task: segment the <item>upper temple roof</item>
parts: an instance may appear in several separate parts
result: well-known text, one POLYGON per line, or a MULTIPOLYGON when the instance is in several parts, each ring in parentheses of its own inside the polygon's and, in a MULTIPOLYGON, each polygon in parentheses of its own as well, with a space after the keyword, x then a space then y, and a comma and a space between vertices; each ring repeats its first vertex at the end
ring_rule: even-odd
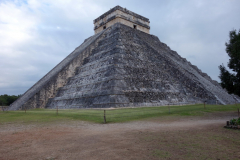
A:
POLYGON ((117 10, 119 10, 135 17, 140 19, 144 21, 146 21, 150 23, 149 19, 133 12, 129 10, 125 9, 127 8, 122 8, 122 7, 118 5, 116 6, 100 16, 94 20, 94 24, 95 23, 101 19, 102 19, 111 13, 117 10))

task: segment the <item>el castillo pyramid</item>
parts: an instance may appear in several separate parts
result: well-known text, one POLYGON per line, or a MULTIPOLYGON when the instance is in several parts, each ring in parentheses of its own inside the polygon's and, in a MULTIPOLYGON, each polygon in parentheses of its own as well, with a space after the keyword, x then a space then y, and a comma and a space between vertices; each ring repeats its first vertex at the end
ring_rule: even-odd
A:
POLYGON ((161 42, 156 36, 149 34, 150 29, 149 25, 150 21, 146 18, 119 6, 118 5, 94 20, 95 29, 95 34, 87 39, 78 47, 12 104, 9 109, 16 110, 27 108, 99 108, 120 107, 143 106, 154 106, 190 104, 201 103, 205 101, 210 104, 232 104, 240 101, 238 97, 228 94, 217 82, 213 80, 205 73, 172 50, 165 44, 161 42))

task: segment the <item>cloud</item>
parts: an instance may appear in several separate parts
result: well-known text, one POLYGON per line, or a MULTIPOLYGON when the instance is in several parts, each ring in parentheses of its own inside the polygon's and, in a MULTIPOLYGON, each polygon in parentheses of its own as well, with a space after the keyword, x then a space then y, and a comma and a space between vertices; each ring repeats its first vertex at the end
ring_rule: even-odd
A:
POLYGON ((5 90, 2 88, 10 88, 14 85, 17 84, 26 78, 22 77, 21 74, 28 72, 32 72, 37 67, 29 64, 23 57, 28 57, 28 55, 25 51, 21 49, 22 46, 31 41, 34 41, 36 34, 34 28, 38 22, 37 18, 33 16, 25 5, 20 5, 16 4, 11 1, 6 1, 1 3, 0 4, 0 49, 1 47, 0 56, 0 74, 1 72, 0 81, 0 90, 1 94, 3 94, 2 90, 5 90))

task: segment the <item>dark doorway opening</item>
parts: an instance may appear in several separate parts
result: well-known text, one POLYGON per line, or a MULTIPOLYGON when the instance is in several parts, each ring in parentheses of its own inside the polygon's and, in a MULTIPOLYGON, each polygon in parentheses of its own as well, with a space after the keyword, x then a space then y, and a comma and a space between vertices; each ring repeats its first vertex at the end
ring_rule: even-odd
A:
POLYGON ((106 26, 103 26, 103 29, 106 29, 106 26))
POLYGON ((137 29, 137 25, 133 25, 133 28, 136 29, 137 29))

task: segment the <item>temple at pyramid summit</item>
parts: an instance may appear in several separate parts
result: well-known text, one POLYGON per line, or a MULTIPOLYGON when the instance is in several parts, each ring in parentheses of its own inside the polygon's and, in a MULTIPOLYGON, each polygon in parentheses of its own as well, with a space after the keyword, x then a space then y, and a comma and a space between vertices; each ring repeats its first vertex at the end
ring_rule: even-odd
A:
POLYGON ((149 33, 150 28, 149 23, 150 23, 149 19, 130 11, 119 6, 117 6, 102 15, 94 20, 94 28, 95 34, 96 34, 111 26, 116 23, 120 23, 128 26, 132 28, 137 29, 146 33, 149 33))
POLYGON ((238 97, 227 93, 217 82, 213 80, 207 75, 176 52, 172 50, 157 37, 150 34, 150 23, 149 19, 119 6, 116 6, 94 20, 94 28, 95 34, 87 39, 56 66, 30 88, 18 99, 9 107, 9 110, 16 110, 28 108, 68 108, 95 108, 128 107, 155 106, 193 104, 205 102, 211 104, 232 104, 240 101, 238 97))

